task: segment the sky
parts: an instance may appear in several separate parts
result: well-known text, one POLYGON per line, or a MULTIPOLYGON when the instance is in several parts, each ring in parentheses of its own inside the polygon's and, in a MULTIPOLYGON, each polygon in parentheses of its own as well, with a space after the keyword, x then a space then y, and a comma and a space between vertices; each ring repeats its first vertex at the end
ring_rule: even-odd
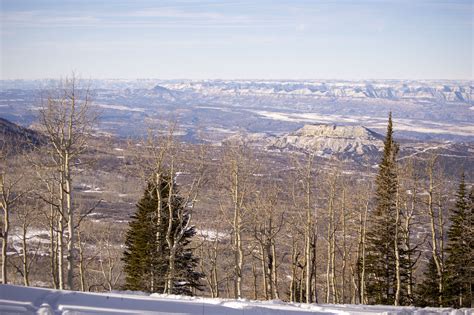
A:
POLYGON ((240 1, 144 0, 0 0, 1 6, 0 21, 1 79, 63 78, 73 71, 87 78, 216 79, 454 79, 473 80, 473 54, 474 0, 244 0, 240 1))

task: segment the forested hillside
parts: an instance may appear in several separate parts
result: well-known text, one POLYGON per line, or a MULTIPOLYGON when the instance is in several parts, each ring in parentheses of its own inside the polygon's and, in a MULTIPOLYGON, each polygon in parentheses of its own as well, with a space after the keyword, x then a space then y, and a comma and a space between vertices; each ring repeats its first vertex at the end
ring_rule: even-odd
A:
POLYGON ((148 125, 147 137, 126 139, 95 132, 101 114, 92 106, 89 90, 77 88, 74 76, 44 99, 31 131, 2 120, 4 128, 1 155, 0 202, 2 213, 2 283, 96 292, 126 289, 156 293, 183 294, 219 298, 241 298, 311 303, 409 305, 443 307, 470 307, 473 300, 474 227, 472 169, 463 168, 470 163, 452 164, 447 168, 442 156, 432 153, 399 156, 399 142, 393 135, 392 115, 388 113, 387 128, 378 165, 356 162, 331 155, 321 156, 310 150, 270 150, 239 141, 228 141, 218 145, 205 142, 183 143, 176 124, 163 121, 148 125))

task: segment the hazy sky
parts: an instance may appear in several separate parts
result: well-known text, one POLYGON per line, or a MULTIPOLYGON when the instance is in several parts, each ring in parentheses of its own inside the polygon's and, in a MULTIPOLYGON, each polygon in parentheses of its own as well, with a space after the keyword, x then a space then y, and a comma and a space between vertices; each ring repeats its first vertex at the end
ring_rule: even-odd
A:
POLYGON ((1 0, 1 79, 60 78, 74 70, 85 78, 200 78, 323 79, 377 79, 386 78, 431 79, 473 79, 473 32, 474 0, 300 0, 203 1, 181 0, 173 1, 127 0, 1 0))

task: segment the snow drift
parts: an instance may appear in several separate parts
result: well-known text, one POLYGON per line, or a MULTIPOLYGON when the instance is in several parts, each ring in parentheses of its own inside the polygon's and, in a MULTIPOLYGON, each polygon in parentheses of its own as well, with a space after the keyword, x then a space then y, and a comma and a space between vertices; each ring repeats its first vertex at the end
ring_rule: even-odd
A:
POLYGON ((335 305, 288 303, 280 301, 257 301, 203 298, 156 294, 148 295, 144 293, 128 292, 106 293, 87 293, 72 291, 65 291, 9 285, 0 285, 0 314, 136 314, 183 314, 233 315, 298 314, 375 314, 400 315, 410 314, 425 315, 429 314, 460 315, 472 314, 473 310, 469 309, 456 310, 452 309, 381 306, 351 305, 335 305))

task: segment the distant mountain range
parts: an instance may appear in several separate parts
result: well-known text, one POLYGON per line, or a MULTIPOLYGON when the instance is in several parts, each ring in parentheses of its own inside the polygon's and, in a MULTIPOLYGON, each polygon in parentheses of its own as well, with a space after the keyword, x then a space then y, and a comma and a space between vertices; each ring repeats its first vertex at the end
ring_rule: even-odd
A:
MULTIPOLYGON (((276 81, 272 80, 170 80, 148 79, 129 80, 123 79, 105 79, 103 80, 91 80, 90 85, 96 89, 119 90, 132 89, 130 90, 145 89, 152 90, 157 94, 165 94, 175 97, 174 92, 194 92, 207 95, 216 94, 239 95, 270 95, 274 94, 287 95, 305 95, 314 97, 333 98, 352 98, 361 99, 366 98, 396 100, 417 100, 473 103, 474 89, 474 83, 470 81, 436 80, 362 80, 358 81, 338 80, 303 80, 299 81, 287 80, 276 81)), ((13 89, 44 89, 51 85, 56 80, 1 80, 0 90, 13 89)))
MULTIPOLYGON (((384 133, 389 112, 393 113, 395 137, 427 141, 474 142, 474 84, 470 81, 411 81, 407 80, 363 81, 331 80, 272 81, 264 80, 168 80, 145 79, 141 80, 93 80, 89 82, 94 104, 101 113, 99 130, 125 137, 145 135, 149 127, 156 128, 170 121, 177 122, 180 133, 185 141, 200 141, 219 142, 236 133, 288 134, 306 125, 323 124, 342 126, 364 126, 375 132, 384 133)), ((48 80, 0 80, 0 116, 27 127, 36 120, 41 89, 51 88, 54 81, 48 80)))
POLYGON ((321 98, 351 98, 362 99, 366 98, 377 99, 400 100, 416 100, 454 102, 471 103, 473 100, 474 87, 471 82, 435 81, 419 81, 415 82, 395 81, 376 81, 372 82, 360 81, 307 81, 299 82, 285 81, 281 82, 269 81, 198 81, 196 82, 169 83, 165 85, 172 89, 182 91, 192 91, 207 94, 252 95, 303 95, 321 98))

